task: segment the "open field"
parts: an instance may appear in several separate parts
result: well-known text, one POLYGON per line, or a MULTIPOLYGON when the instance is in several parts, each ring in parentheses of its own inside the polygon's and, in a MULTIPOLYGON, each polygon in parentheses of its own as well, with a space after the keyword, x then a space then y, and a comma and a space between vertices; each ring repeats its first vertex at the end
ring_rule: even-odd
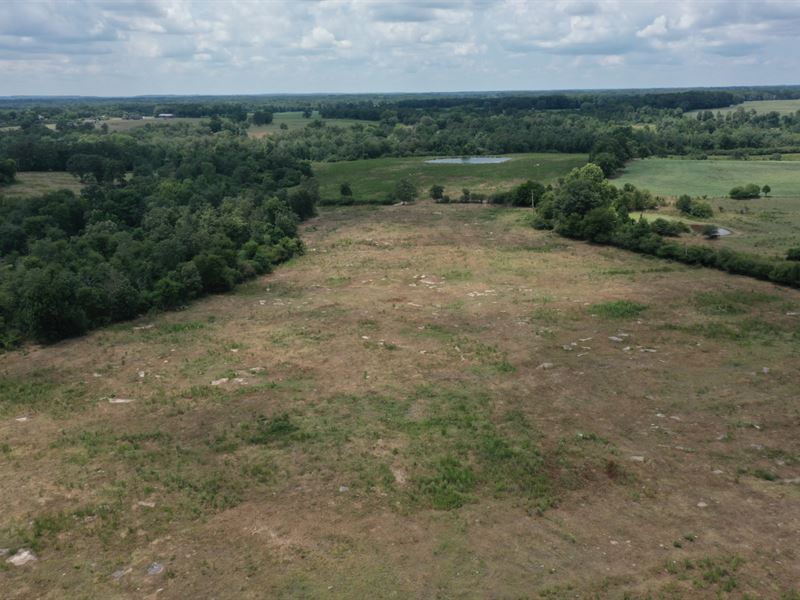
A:
POLYGON ((715 160, 697 161, 677 159, 649 159, 631 162, 621 177, 612 181, 619 186, 629 182, 639 187, 649 189, 656 194, 672 197, 685 193, 695 196, 707 195, 715 214, 709 221, 699 221, 683 216, 671 205, 651 215, 679 218, 689 224, 708 222, 731 229, 735 234, 711 242, 695 236, 686 241, 783 258, 788 248, 800 246, 800 161, 745 161, 715 160), (724 197, 733 186, 750 182, 770 185, 772 189, 770 196, 751 200, 735 200, 724 197))
POLYGON ((366 125, 372 123, 368 121, 362 121, 351 119, 322 119, 316 110, 311 119, 302 117, 302 112, 290 112, 274 113, 273 122, 267 125, 251 126, 248 130, 248 136, 256 138, 261 138, 277 132, 281 130, 281 125, 285 124, 287 130, 302 129, 315 119, 321 120, 327 124, 343 127, 348 127, 355 124, 361 124, 366 125))
POLYGON ((425 164, 428 157, 388 158, 355 161, 314 163, 313 168, 320 183, 320 194, 323 199, 338 198, 340 184, 349 181, 356 201, 381 200, 391 193, 397 181, 407 177, 417 186, 421 197, 427 197, 430 186, 434 184, 444 185, 446 193, 454 199, 460 197, 463 187, 484 194, 507 190, 530 179, 546 184, 566 174, 573 168, 584 165, 588 157, 579 154, 533 153, 508 155, 512 159, 506 163, 475 165, 425 164))
POLYGON ((162 127, 166 127, 177 124, 198 124, 209 119, 205 118, 178 117, 167 119, 150 118, 135 120, 124 119, 116 117, 113 117, 96 124, 96 128, 100 128, 104 124, 108 125, 109 131, 114 132, 126 132, 149 125, 162 127))
MULTIPOLYGON (((733 106, 714 109, 711 111, 715 113, 719 112, 723 114, 734 112, 740 108, 748 112, 754 110, 760 114, 765 114, 771 112, 777 112, 782 115, 794 113, 800 109, 800 99, 791 99, 787 100, 749 101, 733 106)), ((685 113, 688 116, 693 116, 702 111, 692 111, 685 113)))
POLYGON ((528 210, 420 203, 410 206, 329 209, 303 227, 308 253, 230 294, 207 298, 183 310, 102 329, 81 339, 0 355, 0 525, 0 548, 31 548, 39 559, 19 568, 0 561, 0 579, 5 598, 527 598, 797 598, 800 454, 797 359, 800 348, 800 291, 572 241, 525 226, 528 210))
POLYGON ((725 197, 734 186, 750 183, 767 184, 772 188, 771 196, 800 198, 800 161, 769 161, 701 160, 650 158, 629 162, 621 176, 612 180, 616 185, 631 183, 638 187, 649 189, 655 194, 665 196, 678 196, 685 193, 694 196, 725 197))
POLYGON ((68 189, 78 194, 83 186, 77 178, 66 172, 41 172, 23 171, 16 174, 17 181, 11 185, 0 188, 0 196, 13 197, 31 197, 62 189, 68 189))

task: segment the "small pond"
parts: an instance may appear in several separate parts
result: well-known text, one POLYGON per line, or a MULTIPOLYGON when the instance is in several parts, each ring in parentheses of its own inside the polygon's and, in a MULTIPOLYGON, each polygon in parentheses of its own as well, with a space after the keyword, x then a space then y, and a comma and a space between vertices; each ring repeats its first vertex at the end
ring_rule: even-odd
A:
POLYGON ((732 232, 729 230, 725 228, 719 227, 717 227, 717 235, 720 236, 726 236, 731 234, 732 232))
POLYGON ((426 164, 468 165, 497 164, 509 161, 512 158, 506 157, 470 156, 472 157, 463 157, 441 158, 426 160, 426 164))

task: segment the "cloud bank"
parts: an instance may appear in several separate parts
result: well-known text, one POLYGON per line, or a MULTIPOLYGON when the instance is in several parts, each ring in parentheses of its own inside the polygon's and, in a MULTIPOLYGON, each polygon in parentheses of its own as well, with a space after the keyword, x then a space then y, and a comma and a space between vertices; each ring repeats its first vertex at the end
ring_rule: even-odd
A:
POLYGON ((145 0, 25 2, 10 0, 0 13, 0 95, 32 94, 132 95, 136 94, 427 91, 745 85, 795 83, 800 50, 795 40, 800 27, 800 3, 784 1, 686 1, 562 0, 550 3, 521 0, 487 0, 394 2, 389 0, 340 0, 248 2, 145 0))

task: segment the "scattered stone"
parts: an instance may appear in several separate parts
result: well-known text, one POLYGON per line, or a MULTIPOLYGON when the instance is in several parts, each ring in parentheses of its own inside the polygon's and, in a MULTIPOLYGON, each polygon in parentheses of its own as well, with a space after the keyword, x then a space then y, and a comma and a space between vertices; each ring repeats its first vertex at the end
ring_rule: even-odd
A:
POLYGON ((645 458, 644 456, 634 455, 632 456, 630 456, 630 460, 636 462, 642 462, 642 464, 645 460, 645 458))
POLYGON ((537 366, 537 369, 542 370, 547 370, 551 369, 555 366, 553 363, 549 362, 544 362, 537 366))
POLYGON ((246 385, 246 383, 247 383, 245 379, 240 377, 237 377, 233 379, 233 383, 234 382, 241 385, 246 385))
POLYGON ((26 416, 22 416, 15 419, 15 421, 20 422, 27 422, 29 419, 30 418, 26 416))
POLYGON ((681 418, 679 416, 673 415, 669 417, 669 418, 676 421, 681 421, 681 418))
POLYGON ((609 340, 613 341, 614 342, 622 342, 623 340, 623 338, 616 336, 609 336, 609 340))
POLYGON ((134 331, 145 330, 153 328, 154 325, 152 324, 147 324, 149 325, 137 326, 136 326, 132 328, 134 331))
POLYGON ((238 353, 239 349, 237 348, 233 348, 229 350, 233 353, 238 353))
POLYGON ((138 377, 140 378, 144 378, 146 374, 145 371, 140 371, 142 370, 138 371, 138 377))
POLYGON ((369 336, 362 335, 361 338, 365 340, 369 340, 370 339, 369 336))
POLYGON ((266 369, 263 367, 253 367, 249 369, 249 371, 250 373, 255 374, 263 372, 266 369))
POLYGON ((579 341, 581 342, 585 342, 589 341, 593 339, 593 337, 589 337, 585 338, 580 338, 579 341))
POLYGON ((342 485, 340 486, 339 487, 339 491, 340 493, 344 493, 349 491, 349 487, 347 486, 342 485))
POLYGON ((770 371, 771 370, 767 367, 763 367, 762 369, 762 373, 764 374, 768 374, 770 371))
POLYGON ((37 558, 33 552, 27 549, 19 549, 18 552, 9 558, 8 558, 6 562, 18 567, 37 560, 37 558))
POLYGON ((259 305, 263 306, 266 305, 267 301, 265 300, 259 300, 259 305))
POLYGON ((657 352, 657 350, 653 348, 640 348, 640 352, 655 353, 657 352))
POLYGON ((132 568, 128 567, 128 568, 118 570, 113 573, 112 576, 115 579, 119 579, 128 574, 132 572, 132 568))
POLYGON ((94 372, 92 374, 93 377, 98 378, 102 377, 102 375, 100 373, 94 372))
POLYGON ((212 380, 211 383, 212 386, 218 386, 228 382, 230 378, 224 377, 223 378, 212 380))
POLYGON ((136 505, 148 508, 154 508, 155 506, 155 502, 149 501, 138 501, 136 505))
POLYGON ((697 507, 701 508, 705 508, 709 505, 708 504, 702 501, 701 501, 697 503, 697 507))
POLYGON ((665 414, 661 413, 656 413, 656 417, 661 418, 665 418, 666 416, 665 414))
POLYGON ((573 349, 574 348, 570 345, 566 344, 561 347, 566 351, 572 351, 573 349))
POLYGON ((6 556, 10 551, 10 549, 8 548, 0 548, 0 556, 6 556))
POLYGON ((623 348, 623 351, 627 352, 631 351, 631 347, 629 346, 627 346, 623 348))
POLYGON ((147 574, 153 576, 151 575, 156 575, 161 573, 164 569, 163 564, 157 562, 153 562, 147 569, 147 574))
POLYGON ((108 402, 112 404, 125 404, 134 402, 134 399, 126 398, 122 398, 110 397, 106 399, 108 400, 108 402))
POLYGON ((723 474, 723 471, 719 469, 716 469, 712 471, 712 474, 719 475, 723 474))
POLYGON ((795 477, 797 478, 785 479, 780 480, 781 483, 788 484, 800 484, 800 477, 795 477))
POLYGON ((787 311, 786 316, 799 316, 800 314, 800 312, 788 312, 787 311))

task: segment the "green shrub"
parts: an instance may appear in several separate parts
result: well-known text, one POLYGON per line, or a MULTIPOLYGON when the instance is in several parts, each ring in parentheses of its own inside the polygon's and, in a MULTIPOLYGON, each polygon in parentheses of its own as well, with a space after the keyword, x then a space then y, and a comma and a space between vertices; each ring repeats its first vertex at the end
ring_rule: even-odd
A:
POLYGON ((743 186, 736 186, 730 190, 729 194, 732 199, 745 199, 760 198, 761 188, 756 184, 751 183, 743 186))

